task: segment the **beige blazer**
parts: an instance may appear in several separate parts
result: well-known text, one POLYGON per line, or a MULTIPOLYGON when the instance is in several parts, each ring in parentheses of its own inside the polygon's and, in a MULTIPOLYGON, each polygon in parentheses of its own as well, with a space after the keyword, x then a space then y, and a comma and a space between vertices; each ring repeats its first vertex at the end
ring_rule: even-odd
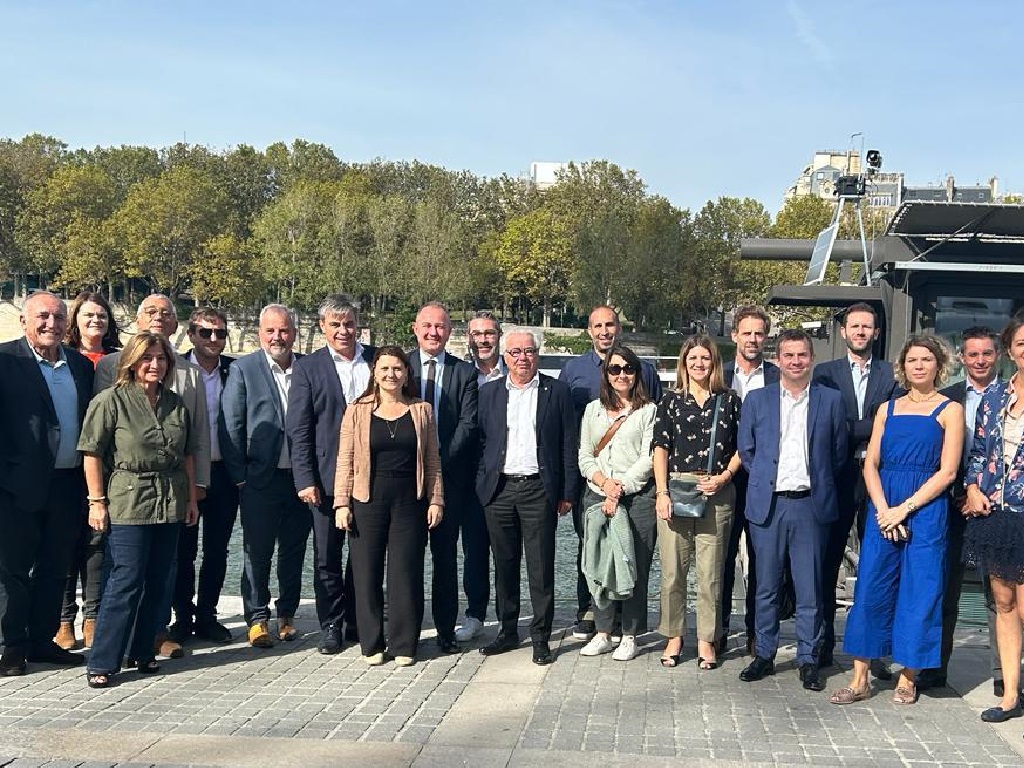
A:
MULTIPOLYGON (((370 502, 371 454, 369 440, 371 417, 374 407, 373 397, 366 397, 347 406, 342 420, 334 488, 334 508, 349 507, 352 499, 362 502, 370 502)), ((415 401, 409 407, 417 437, 417 463, 416 467, 417 499, 427 498, 430 504, 443 506, 444 501, 441 465, 436 428, 431 408, 424 401, 415 401)))

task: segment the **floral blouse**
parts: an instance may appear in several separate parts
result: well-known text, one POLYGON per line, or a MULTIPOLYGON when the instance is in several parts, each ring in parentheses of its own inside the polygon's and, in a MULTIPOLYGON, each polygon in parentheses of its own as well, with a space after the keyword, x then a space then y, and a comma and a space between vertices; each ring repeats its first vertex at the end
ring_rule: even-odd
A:
POLYGON ((706 471, 708 466, 708 455, 715 405, 719 403, 715 448, 712 464, 712 473, 717 474, 724 472, 737 449, 736 441, 742 401, 734 391, 727 390, 707 398, 703 407, 699 406, 692 395, 674 391, 667 392, 658 404, 654 427, 653 446, 664 448, 668 453, 668 471, 673 472, 689 472, 706 471))
POLYGON ((1003 419, 1013 393, 1012 387, 1006 382, 996 382, 984 395, 978 409, 974 437, 971 446, 968 462, 965 485, 977 484, 979 488, 992 502, 1018 509, 1024 508, 1024 450, 1020 445, 1008 466, 1004 461, 1003 448, 1003 419))

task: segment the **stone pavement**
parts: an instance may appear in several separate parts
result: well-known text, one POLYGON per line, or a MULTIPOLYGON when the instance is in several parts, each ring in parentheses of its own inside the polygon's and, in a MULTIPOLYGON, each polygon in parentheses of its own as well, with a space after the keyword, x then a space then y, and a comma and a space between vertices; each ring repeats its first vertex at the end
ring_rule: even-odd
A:
MULTIPOLYGON (((559 605, 556 663, 545 669, 531 664, 529 647, 487 660, 472 649, 458 656, 436 657, 430 638, 422 645, 424 659, 412 668, 366 667, 353 647, 334 657, 317 655, 313 606, 304 604, 298 616, 302 639, 260 652, 239 642, 225 647, 195 646, 185 659, 164 662, 162 674, 150 677, 122 672, 113 688, 97 692, 86 688, 83 671, 35 666, 28 676, 0 680, 0 766, 187 765, 229 766, 292 762, 305 766, 347 764, 401 766, 463 765, 554 766, 596 762, 610 766, 685 765, 951 765, 1016 766, 1024 764, 1024 720, 993 727, 978 720, 980 710, 992 705, 988 650, 983 636, 961 631, 951 673, 954 690, 924 695, 916 706, 901 707, 891 704, 891 682, 866 703, 839 708, 828 703, 826 693, 803 692, 793 666, 793 628, 784 631, 777 676, 746 685, 736 677, 748 660, 736 646, 717 671, 697 671, 692 632, 682 666, 670 671, 658 665, 661 643, 655 634, 644 636, 641 655, 630 663, 580 657, 569 632, 569 605, 559 605)), ((831 670, 830 689, 843 683, 848 659, 841 656, 843 671, 831 670)), ((240 609, 239 600, 227 599, 227 608, 240 609)), ((228 623, 242 631, 238 615, 228 623)))

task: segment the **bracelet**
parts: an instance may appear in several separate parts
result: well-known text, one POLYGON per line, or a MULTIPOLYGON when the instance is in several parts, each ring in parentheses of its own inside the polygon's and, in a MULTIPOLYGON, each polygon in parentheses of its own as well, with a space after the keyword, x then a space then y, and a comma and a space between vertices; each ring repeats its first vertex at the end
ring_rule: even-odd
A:
POLYGON ((87 496, 87 501, 92 502, 103 502, 107 501, 107 497, 104 495, 99 496, 87 496))
POLYGON ((664 490, 662 491, 657 491, 656 494, 658 496, 670 496, 670 492, 668 490, 664 490))

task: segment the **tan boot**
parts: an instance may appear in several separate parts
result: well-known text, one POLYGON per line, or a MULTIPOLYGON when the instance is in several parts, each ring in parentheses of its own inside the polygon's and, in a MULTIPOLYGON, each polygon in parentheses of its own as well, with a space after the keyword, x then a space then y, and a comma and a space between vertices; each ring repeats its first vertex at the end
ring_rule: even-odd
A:
POLYGON ((85 619, 83 623, 83 644, 85 648, 92 648, 96 621, 95 619, 85 619))
POLYGON ((54 638, 54 643, 63 650, 69 651, 75 649, 78 644, 75 635, 73 622, 65 622, 61 621, 58 633, 54 638))

